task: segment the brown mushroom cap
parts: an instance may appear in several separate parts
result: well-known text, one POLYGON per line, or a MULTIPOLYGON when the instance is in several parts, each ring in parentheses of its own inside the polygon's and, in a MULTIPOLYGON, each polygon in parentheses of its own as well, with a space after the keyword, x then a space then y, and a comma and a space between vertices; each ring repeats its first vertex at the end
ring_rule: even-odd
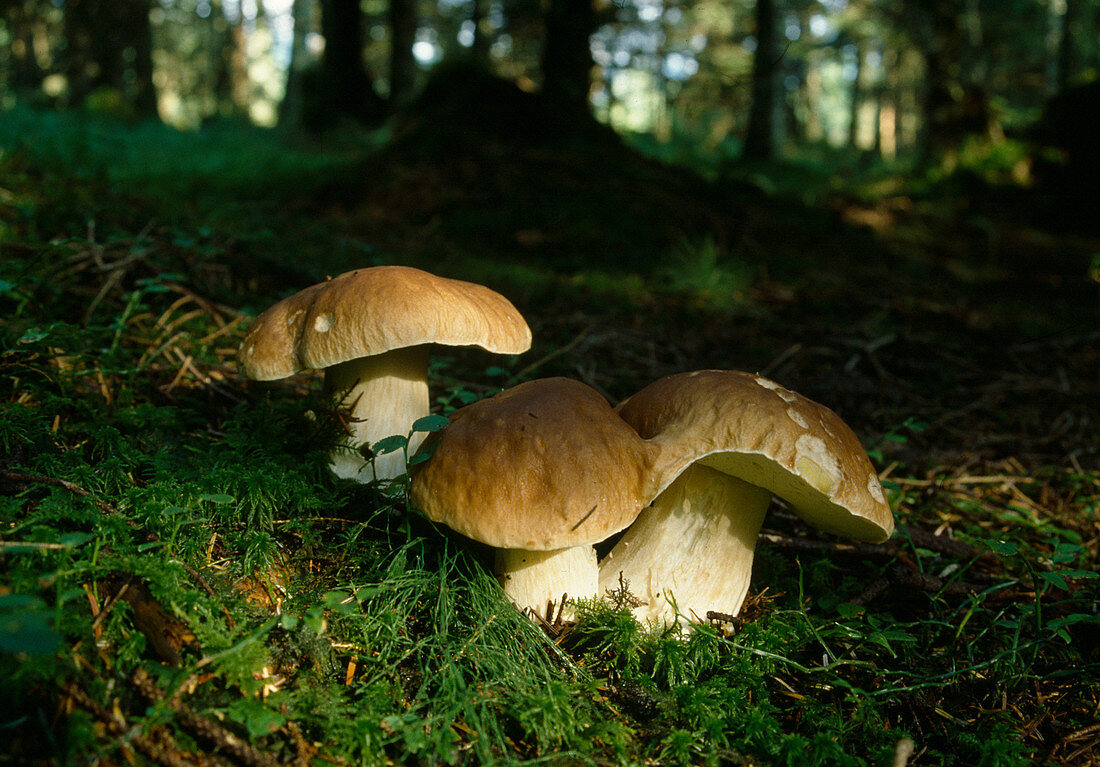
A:
POLYGON ((412 471, 411 501, 430 518, 466 536, 495 547, 528 550, 552 550, 598 542, 629 525, 656 494, 657 475, 653 470, 660 448, 641 439, 613 410, 599 393, 579 382, 560 377, 527 382, 456 411, 447 427, 428 440, 437 444, 433 456, 412 471))
POLYGON ((517 354, 527 350, 532 342, 530 330, 520 314, 506 298, 481 285, 440 277, 415 268, 391 265, 358 269, 309 287, 275 304, 257 318, 240 347, 237 359, 244 376, 257 380, 281 379, 306 368, 321 369, 354 359, 412 346, 431 343, 459 346, 478 346, 495 353, 517 354))
POLYGON ((832 410, 762 377, 737 371, 710 370, 671 375, 655 382, 617 406, 618 414, 645 439, 656 438, 666 451, 661 464, 668 484, 690 464, 697 462, 766 489, 787 501, 795 512, 815 526, 834 533, 866 541, 883 541, 893 532, 894 520, 877 474, 856 435, 832 410))

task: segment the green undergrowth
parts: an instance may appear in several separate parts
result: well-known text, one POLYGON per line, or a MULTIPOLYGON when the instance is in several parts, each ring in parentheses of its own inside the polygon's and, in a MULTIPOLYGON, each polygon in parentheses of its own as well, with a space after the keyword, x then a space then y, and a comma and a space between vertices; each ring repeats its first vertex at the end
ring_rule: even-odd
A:
POLYGON ((18 156, 37 169, 76 176, 82 182, 100 182, 129 191, 140 190, 146 202, 191 201, 209 206, 200 212, 210 214, 231 195, 253 204, 279 202, 331 182, 347 161, 373 149, 369 133, 316 146, 304 141, 291 140, 279 133, 232 122, 211 124, 201 131, 179 131, 153 120, 121 125, 113 118, 82 112, 43 112, 19 106, 4 111, 0 140, 7 156, 18 156))
MULTIPOLYGON (((177 253, 161 255, 160 268, 178 272, 182 257, 192 266, 232 253, 241 278, 270 292, 272 276, 280 283, 322 279, 350 260, 359 263, 370 256, 359 245, 334 236, 313 211, 303 211, 302 201, 359 180, 345 177, 350 161, 377 150, 374 134, 360 134, 317 144, 233 122, 212 124, 201 131, 179 131, 155 121, 120 123, 113 118, 82 112, 45 112, 17 106, 0 113, 0 163, 5 171, 0 198, 0 241, 51 240, 61 235, 106 244, 122 238, 138 239, 152 231, 168 233, 177 253)), ((223 263, 210 280, 226 281, 223 263)))
MULTIPOLYGON (((0 521, 0 740, 10 761, 46 764, 164 762, 178 754, 227 752, 232 737, 277 763, 397 764, 659 764, 889 765, 900 740, 914 740, 921 763, 951 765, 1069 763, 1100 706, 1095 527, 1100 519, 1100 474, 1086 467, 1016 470, 1006 483, 958 484, 959 471, 938 471, 895 457, 933 428, 916 418, 903 419, 868 445, 877 464, 893 464, 885 484, 900 523, 896 549, 846 550, 811 534, 779 507, 766 523, 772 538, 758 547, 751 599, 736 624, 689 631, 641 626, 625 610, 630 594, 580 605, 577 624, 543 628, 513 610, 489 573, 491 553, 427 522, 406 504, 401 487, 366 487, 334 479, 326 467, 337 423, 308 375, 264 385, 240 381, 231 357, 261 300, 248 284, 210 282, 208 271, 236 247, 255 247, 260 235, 228 234, 216 220, 205 233, 185 220, 144 229, 164 203, 156 191, 120 213, 116 189, 98 203, 112 231, 89 237, 83 218, 103 187, 103 151, 93 150, 87 175, 76 148, 51 160, 8 136, 4 138, 0 296, 0 521), (940 549, 924 533, 947 526, 962 548, 940 549)), ((556 301, 583 295, 618 311, 649 309, 672 296, 715 322, 754 314, 750 292, 758 279, 738 256, 705 239, 674 250, 660 288, 593 270, 589 276, 558 276, 550 290, 537 285, 545 272, 515 265, 503 278, 556 301)), ((444 414, 509 383, 525 360, 492 365, 456 354, 431 366, 436 411, 444 414)), ((182 194, 210 174, 222 179, 202 206, 219 204, 266 177, 233 177, 239 144, 192 136, 165 139, 208 149, 207 164, 169 186, 182 194)), ((122 142, 132 154, 153 128, 104 127, 87 142, 122 142)), ((333 156, 285 160, 312 174, 320 187, 333 156)), ((280 259, 306 261, 316 242, 285 243, 280 259)), ((457 259, 475 280, 502 267, 457 259)), ((75 142, 52 117, 39 127, 75 142)), ((258 223, 285 226, 261 208, 258 223)))

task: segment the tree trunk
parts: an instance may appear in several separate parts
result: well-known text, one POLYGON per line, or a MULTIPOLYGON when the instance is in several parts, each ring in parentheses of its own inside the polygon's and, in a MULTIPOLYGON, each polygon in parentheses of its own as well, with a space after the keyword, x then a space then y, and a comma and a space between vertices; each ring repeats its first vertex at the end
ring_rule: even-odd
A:
POLYGON ((91 93, 102 88, 114 89, 126 99, 130 111, 143 115, 154 114, 156 106, 155 91, 152 80, 152 42, 148 0, 118 0, 108 3, 100 3, 93 0, 69 0, 65 4, 66 67, 69 85, 69 103, 82 104, 91 93))
POLYGON ((898 108, 898 118, 897 122, 899 146, 911 154, 919 153, 923 138, 921 134, 920 120, 922 112, 921 107, 921 93, 917 84, 923 79, 923 57, 917 49, 909 47, 899 53, 898 76, 899 88, 897 100, 898 108))
POLYGON ((959 19, 960 31, 964 36, 968 62, 965 77, 967 83, 983 87, 988 79, 989 61, 985 51, 986 47, 984 40, 983 19, 979 0, 966 0, 964 9, 959 19))
POLYGON ((7 54, 6 62, 9 68, 9 83, 18 92, 31 92, 39 89, 45 74, 39 65, 35 52, 35 29, 38 11, 32 3, 23 2, 7 3, 0 2, 0 18, 12 39, 7 54))
POLYGON ((823 88, 821 72, 821 52, 815 52, 807 57, 807 68, 806 77, 803 85, 805 121, 802 132, 809 143, 818 143, 827 138, 820 116, 820 105, 823 93, 823 88))
POLYGON ((864 51, 862 44, 855 43, 855 75, 852 80, 849 95, 849 115, 848 146, 852 149, 856 149, 859 139, 859 117, 862 104, 862 86, 864 51))
MULTIPOLYGON (((156 91, 153 80, 153 54, 152 29, 149 18, 150 8, 147 0, 129 0, 124 6, 128 7, 132 32, 130 36, 133 55, 129 68, 133 75, 131 84, 124 73, 123 83, 129 85, 127 90, 135 110, 140 114, 146 116, 156 115, 157 103, 156 91)), ((125 62, 127 54, 125 47, 121 53, 125 62)))
POLYGON ((473 27, 473 40, 471 46, 471 53, 475 62, 479 65, 488 69, 490 65, 490 39, 485 28, 486 13, 488 0, 473 0, 470 20, 473 27))
POLYGON ((581 114, 589 114, 589 94, 592 64, 590 38, 598 26, 598 19, 592 0, 550 0, 545 17, 545 41, 541 64, 544 94, 565 109, 581 114))
MULTIPOLYGON (((212 78, 212 113, 206 116, 210 119, 236 119, 246 114, 249 95, 246 87, 242 90, 242 81, 247 82, 247 66, 244 60, 244 48, 245 42, 243 26, 240 18, 234 23, 228 23, 224 14, 224 8, 221 0, 215 0, 211 3, 212 11, 207 18, 202 20, 206 27, 208 54, 211 58, 212 78)), ((256 21, 258 25, 262 24, 262 15, 258 12, 256 21)))
POLYGON ((330 126, 343 116, 365 124, 376 120, 381 112, 379 99, 372 86, 363 61, 364 36, 362 15, 359 0, 322 0, 322 33, 325 43, 323 58, 317 119, 313 123, 318 127, 330 126))
POLYGON ((307 40, 310 24, 310 19, 313 0, 294 0, 291 11, 293 22, 293 35, 291 53, 283 99, 279 107, 279 117, 278 122, 280 129, 295 131, 303 125, 305 112, 304 99, 304 86, 305 72, 310 62, 307 40))
POLYGON ((778 59, 778 50, 776 34, 776 16, 774 0, 757 0, 755 11, 757 48, 754 53, 752 80, 752 100, 742 156, 747 159, 768 160, 775 156, 774 128, 773 119, 776 97, 775 71, 778 59))
POLYGON ((899 134, 898 129, 898 118, 900 110, 899 81, 901 58, 895 48, 884 49, 882 62, 883 76, 877 90, 879 103, 876 134, 878 154, 881 158, 888 161, 895 159, 897 155, 899 134))
POLYGON ((1065 5, 1061 20, 1057 54, 1057 73, 1055 79, 1058 93, 1064 91, 1072 84, 1076 58, 1075 51, 1074 31, 1079 10, 1079 0, 1065 0, 1065 5))
POLYGON ((408 103, 415 91, 417 69, 412 51, 418 24, 416 12, 415 0, 390 0, 389 7, 390 41, 391 45, 390 58, 390 86, 389 97, 391 108, 399 108, 408 103))
POLYGON ((925 61, 925 77, 927 85, 924 107, 924 146, 925 162, 936 163, 947 160, 949 165, 960 141, 958 113, 959 109, 959 95, 963 91, 960 79, 960 60, 963 47, 963 38, 958 15, 954 13, 950 3, 933 3, 929 10, 931 36, 923 52, 925 61))

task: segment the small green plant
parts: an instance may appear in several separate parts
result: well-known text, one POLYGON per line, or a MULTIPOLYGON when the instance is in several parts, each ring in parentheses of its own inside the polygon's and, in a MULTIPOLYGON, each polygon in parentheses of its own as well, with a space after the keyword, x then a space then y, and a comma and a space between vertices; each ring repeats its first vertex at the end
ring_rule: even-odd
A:
POLYGON ((891 428, 867 449, 867 453, 875 463, 881 464, 885 461, 882 445, 889 443, 904 445, 908 443, 912 434, 918 434, 928 428, 928 425, 918 418, 908 417, 899 424, 891 428))
POLYGON ((748 304, 747 291, 755 279, 755 270, 753 266, 726 255, 712 237, 697 243, 685 239, 671 252, 668 264, 657 271, 655 277, 662 292, 681 295, 703 307, 713 309, 730 310, 748 304))

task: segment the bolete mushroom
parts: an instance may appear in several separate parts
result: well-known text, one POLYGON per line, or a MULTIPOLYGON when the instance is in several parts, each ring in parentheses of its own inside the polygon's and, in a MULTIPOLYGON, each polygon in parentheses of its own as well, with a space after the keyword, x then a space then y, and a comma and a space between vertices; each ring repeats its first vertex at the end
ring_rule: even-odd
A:
POLYGON ((544 614, 548 604, 560 603, 563 593, 574 599, 597 596, 597 561, 593 545, 628 526, 656 494, 658 447, 642 440, 614 411, 600 394, 584 384, 563 377, 529 381, 452 413, 450 425, 432 435, 422 450, 435 449, 430 458, 411 469, 411 503, 431 519, 473 539, 496 548, 496 573, 507 595, 520 608, 544 614))
POLYGON ((794 512, 814 526, 833 533, 875 543, 886 539, 893 531, 893 517, 874 468, 855 434, 833 411, 760 376, 734 371, 711 370, 673 375, 657 381, 620 404, 616 411, 646 440, 652 440, 662 448, 663 490, 600 563, 600 593, 618 588, 620 577, 629 582, 631 592, 646 604, 635 609, 636 617, 664 622, 704 620, 708 610, 736 616, 747 593, 756 538, 773 493, 786 501, 794 512))
MULTIPOLYGON (((324 369, 324 389, 346 420, 347 436, 331 455, 331 468, 338 476, 363 482, 397 477, 405 472, 405 454, 399 450, 369 459, 362 450, 391 435, 409 435, 413 422, 429 414, 428 345, 477 346, 495 353, 518 354, 530 348, 532 334, 523 318, 507 299, 482 285, 441 277, 407 266, 379 266, 351 271, 305 289, 273 305, 257 318, 238 350, 239 368, 246 377, 263 381, 284 378, 304 369, 324 369)), ((420 433, 411 434, 407 454, 412 454, 424 436, 420 433)))

